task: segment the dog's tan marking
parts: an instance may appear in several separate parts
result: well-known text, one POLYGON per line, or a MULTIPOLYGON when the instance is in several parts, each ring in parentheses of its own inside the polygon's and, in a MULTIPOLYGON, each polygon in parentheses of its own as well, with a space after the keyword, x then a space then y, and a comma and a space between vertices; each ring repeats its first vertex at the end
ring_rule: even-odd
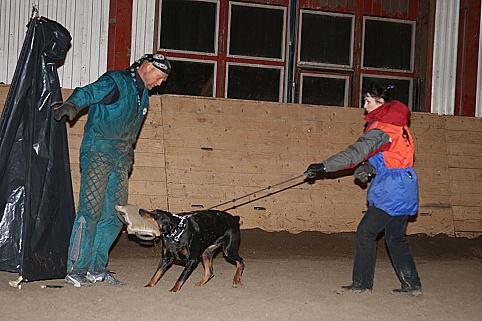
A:
POLYGON ((180 252, 182 255, 187 256, 188 254, 189 253, 187 248, 185 246, 180 252))
POLYGON ((162 269, 159 268, 154 275, 147 285, 144 286, 146 287, 152 287, 156 284, 166 271, 167 270, 167 266, 166 268, 162 269))
POLYGON ((212 245, 209 247, 203 252, 202 257, 204 270, 205 274, 203 279, 197 283, 195 284, 198 286, 202 286, 214 277, 212 270, 213 255, 212 255, 208 258, 206 254, 206 251, 210 250, 216 247, 214 246, 216 245, 212 245))
POLYGON ((244 268, 243 264, 239 261, 236 261, 236 265, 237 267, 235 275, 233 279, 233 287, 237 287, 242 284, 241 283, 242 275, 244 268))
POLYGON ((149 221, 154 224, 154 225, 158 227, 159 231, 161 231, 162 225, 158 224, 157 221, 152 218, 148 213, 144 212, 141 215, 142 218, 149 221))
POLYGON ((177 281, 174 286, 170 291, 171 292, 176 292, 180 290, 184 282, 180 281, 177 281))

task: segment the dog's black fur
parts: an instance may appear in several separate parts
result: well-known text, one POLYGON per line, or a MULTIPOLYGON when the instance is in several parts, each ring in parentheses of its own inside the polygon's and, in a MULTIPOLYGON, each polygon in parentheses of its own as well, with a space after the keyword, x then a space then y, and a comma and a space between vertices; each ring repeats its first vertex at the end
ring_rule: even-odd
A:
POLYGON ((224 211, 212 210, 197 211, 175 215, 169 212, 161 210, 148 211, 141 209, 138 213, 145 218, 155 222, 160 228, 163 247, 163 256, 154 275, 146 287, 153 287, 174 262, 179 262, 186 266, 170 292, 178 292, 197 265, 198 261, 202 258, 205 274, 204 278, 195 285, 202 286, 213 277, 212 260, 216 250, 221 246, 225 257, 235 263, 237 268, 233 281, 233 287, 239 286, 244 268, 244 260, 239 256, 238 251, 240 240, 239 216, 234 216, 224 211))

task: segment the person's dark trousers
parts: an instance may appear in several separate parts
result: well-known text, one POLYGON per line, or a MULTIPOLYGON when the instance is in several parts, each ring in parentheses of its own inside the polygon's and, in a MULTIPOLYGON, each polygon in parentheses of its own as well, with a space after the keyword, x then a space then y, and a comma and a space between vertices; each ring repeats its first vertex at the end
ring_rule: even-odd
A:
POLYGON ((385 229, 385 239, 393 265, 400 280, 402 288, 411 289, 421 289, 421 284, 410 247, 409 242, 405 235, 408 216, 391 216, 384 211, 371 205, 357 227, 354 264, 352 280, 354 286, 366 289, 372 289, 373 284, 377 244, 377 236, 385 229))

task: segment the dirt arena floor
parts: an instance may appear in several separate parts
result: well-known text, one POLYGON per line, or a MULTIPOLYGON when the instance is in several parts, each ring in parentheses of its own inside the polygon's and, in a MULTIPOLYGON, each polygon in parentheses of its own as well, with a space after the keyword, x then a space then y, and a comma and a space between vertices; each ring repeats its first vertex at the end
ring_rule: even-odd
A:
POLYGON ((21 289, 10 287, 8 281, 17 279, 17 274, 0 271, 0 320, 117 320, 465 320, 482 320, 482 239, 450 238, 442 235, 434 237, 415 235, 409 237, 422 281, 424 293, 422 297, 414 298, 391 294, 392 289, 399 287, 399 283, 392 267, 382 238, 379 243, 374 288, 373 293, 339 293, 340 285, 350 285, 355 234, 351 233, 329 235, 309 232, 294 235, 287 233, 269 233, 255 229, 242 231, 242 241, 240 252, 246 263, 242 288, 232 288, 231 283, 236 268, 218 254, 214 261, 215 277, 202 287, 194 285, 203 277, 203 268, 201 263, 178 293, 168 292, 182 271, 182 266, 173 266, 154 288, 143 288, 156 269, 160 256, 160 246, 142 246, 123 233, 112 250, 109 266, 126 285, 118 287, 98 283, 91 287, 74 288, 60 280, 51 280, 23 283, 21 289), (41 285, 65 285, 61 288, 42 288, 41 285))

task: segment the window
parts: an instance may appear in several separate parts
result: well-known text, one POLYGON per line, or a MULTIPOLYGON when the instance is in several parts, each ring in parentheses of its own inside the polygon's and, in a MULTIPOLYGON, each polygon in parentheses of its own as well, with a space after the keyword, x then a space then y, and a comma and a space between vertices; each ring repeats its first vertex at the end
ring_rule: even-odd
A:
POLYGON ((415 49, 416 23, 419 13, 419 0, 395 0, 382 7, 367 4, 364 0, 336 0, 330 1, 294 0, 159 0, 158 33, 157 45, 158 51, 167 55, 172 62, 173 71, 167 82, 157 90, 160 94, 167 93, 230 98, 346 107, 350 106, 359 107, 363 106, 361 94, 363 86, 370 82, 395 85, 395 98, 410 106, 418 106, 414 99, 420 99, 419 95, 414 95, 414 81, 417 77, 415 65, 415 49))
POLYGON ((167 55, 172 62, 172 74, 164 85, 156 89, 159 94, 166 93, 274 101, 282 101, 285 69, 285 56, 287 5, 267 5, 260 3, 247 3, 239 1, 217 0, 160 0, 159 14, 158 51, 167 55), (221 16, 219 12, 228 13, 221 16))
POLYGON ((413 62, 414 40, 415 31, 414 22, 408 21, 403 21, 391 19, 379 19, 365 17, 364 30, 363 53, 363 67, 368 68, 385 69, 409 72, 413 72, 413 62))
POLYGON ((169 81, 165 82, 162 86, 156 87, 158 95, 167 93, 174 94, 182 94, 187 95, 212 97, 214 88, 216 63, 204 62, 203 61, 183 60, 178 59, 174 60, 170 59, 173 71, 169 76, 169 81))
POLYGON ((300 43, 299 58, 298 60, 300 64, 330 65, 352 67, 353 37, 353 30, 354 18, 353 16, 319 12, 313 11, 301 10, 300 36, 299 37, 300 43))
POLYGON ((281 60, 284 54, 284 33, 285 10, 274 7, 266 6, 257 6, 238 3, 232 3, 230 7, 229 47, 228 52, 229 56, 237 56, 256 57, 271 58, 281 60))
POLYGON ((216 53, 217 47, 217 34, 218 6, 216 2, 204 1, 170 0, 163 0, 161 9, 159 50, 173 50, 206 53, 216 53))
POLYGON ((316 74, 307 74, 303 73, 301 76, 299 103, 304 104, 326 105, 333 106, 347 106, 348 100, 349 77, 347 76, 316 74))
POLYGON ((282 80, 282 75, 281 68, 272 68, 256 66, 228 64, 227 91, 227 98, 233 98, 253 100, 271 101, 276 102, 281 101, 281 91, 280 84, 282 80))
POLYGON ((167 54, 172 65, 172 72, 167 82, 161 86, 154 89, 156 93, 161 94, 167 93, 214 97, 217 81, 217 68, 219 5, 219 0, 161 0, 160 8, 158 51, 167 54))

